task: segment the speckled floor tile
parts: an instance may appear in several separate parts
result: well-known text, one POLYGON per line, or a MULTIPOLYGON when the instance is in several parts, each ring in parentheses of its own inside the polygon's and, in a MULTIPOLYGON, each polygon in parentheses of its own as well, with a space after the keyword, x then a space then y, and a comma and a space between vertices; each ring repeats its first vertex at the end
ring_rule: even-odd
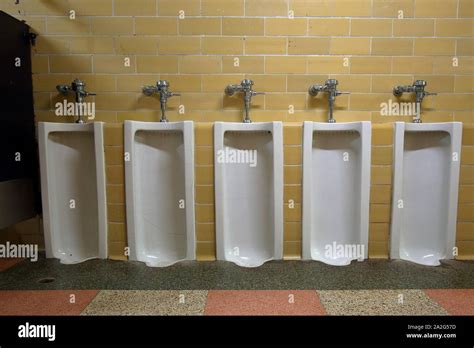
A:
POLYGON ((206 315, 325 315, 326 313, 315 291, 293 290, 287 291, 255 290, 251 291, 239 290, 211 290, 209 292, 205 312, 206 315))
POLYGON ((2 272, 16 265, 24 260, 23 258, 0 258, 0 272, 2 272))
POLYGON ((318 291, 321 302, 329 315, 410 315, 414 316, 419 315, 447 315, 447 311, 431 299, 421 290, 333 290, 331 291, 318 291))
POLYGON ((442 306, 449 314, 454 315, 474 315, 474 289, 432 289, 423 291, 432 299, 442 306))
POLYGON ((207 262, 188 261, 162 268, 147 267, 145 263, 107 260, 90 260, 76 265, 65 265, 54 259, 47 259, 41 253, 37 263, 26 260, 8 269, 0 274, 0 290, 44 290, 77 289, 136 290, 292 290, 344 290, 393 289, 446 289, 474 288, 474 261, 457 261, 453 260, 443 261, 441 266, 435 267, 424 266, 400 260, 367 260, 363 262, 354 262, 350 265, 343 267, 330 266, 320 262, 308 261, 270 261, 259 267, 251 269, 240 267, 232 263, 223 261, 207 262), (39 283, 40 278, 53 277, 55 282, 47 283, 39 283))
POLYGON ((34 291, 0 291, 0 315, 12 316, 17 315, 39 316, 60 315, 79 315, 94 298, 98 294, 98 290, 36 290, 34 291), (75 303, 71 303, 72 298, 75 303))
POLYGON ((103 290, 96 297, 82 313, 82 315, 203 315, 207 295, 207 291, 200 290, 196 291, 188 290, 179 291, 179 290, 164 291, 144 290, 140 291, 136 290, 103 290))

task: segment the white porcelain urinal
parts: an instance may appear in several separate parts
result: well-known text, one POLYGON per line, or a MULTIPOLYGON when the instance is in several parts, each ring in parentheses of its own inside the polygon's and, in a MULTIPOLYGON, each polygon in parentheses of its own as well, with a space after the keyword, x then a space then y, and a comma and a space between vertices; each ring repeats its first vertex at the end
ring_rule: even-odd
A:
POLYGON ((393 194, 392 199, 391 244, 390 253, 392 259, 402 259, 425 265, 435 266, 440 264, 440 259, 452 259, 455 245, 458 191, 460 164, 462 129, 462 123, 458 122, 417 124, 413 123, 396 122, 394 132, 393 194))
POLYGON ((61 263, 72 264, 95 258, 107 258, 107 220, 105 186, 104 148, 103 143, 103 122, 83 124, 51 123, 39 122, 39 147, 43 212, 46 254, 48 258, 59 258, 61 263))
POLYGON ((192 121, 166 123, 162 122, 143 122, 125 121, 125 164, 128 243, 130 250, 129 260, 145 262, 148 266, 157 267, 165 267, 180 261, 195 259, 194 187, 194 138, 192 121))
POLYGON ((283 241, 283 145, 282 122, 254 123, 232 123, 216 122, 214 126, 215 166, 216 239, 217 243, 217 259, 231 261, 240 266, 249 267, 257 267, 270 260, 277 259, 282 259, 283 241))
POLYGON ((348 265, 353 260, 364 260, 367 256, 369 213, 371 138, 371 122, 362 122, 338 123, 326 123, 304 122, 303 149, 303 260, 318 260, 331 265, 348 265))

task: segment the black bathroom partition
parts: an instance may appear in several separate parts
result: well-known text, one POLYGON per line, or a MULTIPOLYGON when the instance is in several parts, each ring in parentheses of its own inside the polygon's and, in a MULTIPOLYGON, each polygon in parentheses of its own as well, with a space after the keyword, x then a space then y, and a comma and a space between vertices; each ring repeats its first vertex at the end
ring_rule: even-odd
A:
POLYGON ((37 144, 35 134, 31 58, 31 45, 34 35, 30 31, 29 26, 0 10, 0 64, 0 229, 35 216, 40 210, 38 155, 37 144))

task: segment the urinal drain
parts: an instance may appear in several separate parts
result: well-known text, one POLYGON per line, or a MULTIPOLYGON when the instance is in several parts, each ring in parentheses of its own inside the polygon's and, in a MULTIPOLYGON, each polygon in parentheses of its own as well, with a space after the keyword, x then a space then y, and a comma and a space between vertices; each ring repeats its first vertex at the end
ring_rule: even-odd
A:
POLYGON ((45 277, 47 278, 42 278, 38 280, 38 283, 42 284, 46 284, 51 283, 55 281, 55 278, 51 277, 45 277))

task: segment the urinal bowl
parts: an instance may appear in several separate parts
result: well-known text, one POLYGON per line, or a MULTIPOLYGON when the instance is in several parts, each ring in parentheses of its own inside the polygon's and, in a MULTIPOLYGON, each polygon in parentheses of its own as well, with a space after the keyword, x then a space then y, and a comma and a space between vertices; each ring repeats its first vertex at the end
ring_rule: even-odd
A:
POLYGON ((461 149, 462 123, 458 122, 417 124, 397 122, 394 129, 393 197, 392 202, 391 241, 390 254, 392 259, 402 259, 425 265, 435 266, 440 264, 439 260, 453 258, 455 244, 458 191, 461 149))
POLYGON ((369 213, 371 139, 371 122, 331 123, 304 122, 303 149, 303 260, 318 260, 331 265, 347 265, 353 260, 364 260, 367 256, 369 213))
POLYGON ((107 258, 107 228, 104 155, 103 140, 103 123, 97 122, 86 124, 47 123, 39 122, 38 129, 44 228, 46 254, 47 258, 58 258, 62 263, 72 264, 95 258, 107 258))
POLYGON ((282 122, 256 123, 229 123, 217 122, 214 126, 215 168, 216 239, 217 243, 217 259, 229 261, 245 267, 257 267, 270 260, 277 259, 282 259, 283 229, 283 147, 282 122), (252 163, 252 154, 256 154, 256 162, 252 163))
POLYGON ((128 240, 130 251, 129 259, 144 262, 149 266, 156 267, 163 267, 171 265, 179 261, 195 259, 194 187, 194 152, 193 121, 163 123, 159 122, 143 122, 125 121, 125 154, 129 156, 125 158, 127 221, 128 240))

